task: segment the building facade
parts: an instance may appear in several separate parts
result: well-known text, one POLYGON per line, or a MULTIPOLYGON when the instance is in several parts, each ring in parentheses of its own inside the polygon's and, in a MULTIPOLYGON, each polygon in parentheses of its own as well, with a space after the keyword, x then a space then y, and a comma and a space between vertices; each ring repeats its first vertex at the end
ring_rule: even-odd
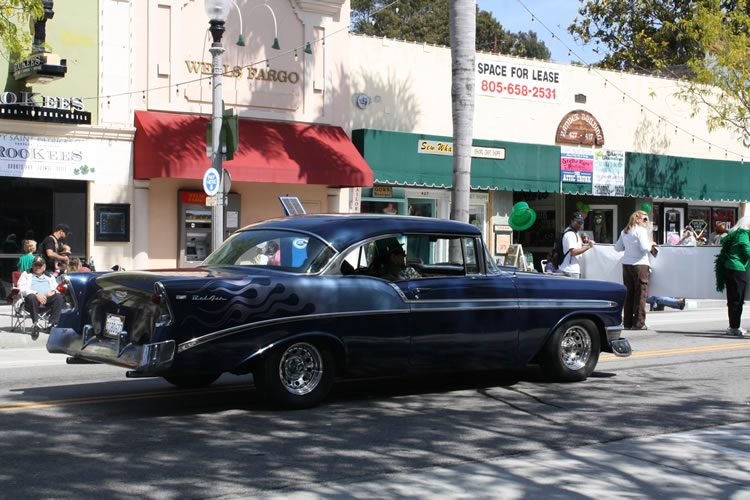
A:
MULTIPOLYGON (((552 247, 555 233, 565 227, 573 210, 588 212, 585 228, 600 243, 613 243, 632 212, 647 203, 652 213, 655 240, 668 245, 684 226, 691 225, 708 242, 718 220, 735 221, 745 210, 745 201, 750 199, 750 171, 744 163, 747 147, 729 131, 708 132, 703 114, 693 116, 689 105, 675 96, 679 83, 673 80, 489 54, 476 54, 476 95, 473 140, 471 221, 481 227, 491 249, 499 258, 510 243, 520 243, 540 261, 552 247), (526 231, 512 231, 507 221, 514 205, 522 200, 537 212, 536 223, 526 231)), ((350 49, 353 96, 352 127, 354 140, 374 173, 374 189, 363 189, 362 210, 377 212, 394 206, 397 213, 412 213, 443 217, 449 213, 452 174, 451 59, 450 48, 352 35, 350 49)))
POLYGON ((36 24, 35 52, 23 61, 0 68, 5 85, 0 101, 0 195, 4 201, 0 216, 0 238, 3 242, 0 257, 2 288, 7 291, 25 238, 40 242, 60 223, 68 224, 73 230, 67 240, 73 255, 87 261, 91 258, 118 262, 130 258, 131 250, 126 243, 112 245, 95 237, 113 228, 99 225, 96 216, 132 201, 131 151, 134 130, 128 125, 104 123, 101 118, 102 103, 99 98, 99 77, 100 29, 98 1, 83 0, 74 4, 59 2, 47 11, 41 25, 36 24))

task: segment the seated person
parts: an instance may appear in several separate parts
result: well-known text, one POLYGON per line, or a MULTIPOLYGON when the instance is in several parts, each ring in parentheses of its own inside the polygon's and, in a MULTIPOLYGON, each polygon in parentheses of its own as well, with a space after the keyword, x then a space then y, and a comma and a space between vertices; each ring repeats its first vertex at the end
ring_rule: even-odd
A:
POLYGON ((686 305, 685 299, 681 298, 661 296, 648 296, 646 300, 651 306, 651 311, 663 311, 665 306, 677 309, 683 310, 686 305))
POLYGON ((263 253, 267 258, 267 265, 272 266, 280 266, 280 259, 279 244, 275 241, 269 241, 264 249, 263 253))
POLYGON ((57 283, 54 277, 45 273, 46 266, 43 259, 37 258, 33 261, 31 270, 25 272, 19 277, 18 282, 19 294, 24 300, 26 310, 30 312, 32 318, 33 326, 32 337, 37 338, 40 330, 39 317, 39 311, 41 306, 45 306, 51 309, 50 324, 53 326, 57 324, 61 313, 63 301, 62 296, 56 291, 57 283))
POLYGON ((394 238, 383 241, 383 245, 381 243, 377 263, 376 275, 381 278, 391 281, 420 278, 421 276, 417 270, 410 266, 406 266, 405 259, 406 254, 401 244, 394 238))

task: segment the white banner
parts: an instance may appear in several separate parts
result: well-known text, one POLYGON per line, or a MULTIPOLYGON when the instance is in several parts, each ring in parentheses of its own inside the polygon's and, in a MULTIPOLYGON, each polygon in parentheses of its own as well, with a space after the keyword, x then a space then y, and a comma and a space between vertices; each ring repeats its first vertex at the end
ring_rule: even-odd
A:
POLYGON ((0 176, 32 178, 47 178, 73 180, 95 180, 95 160, 96 142, 84 139, 30 136, 7 134, 0 134, 0 176))
POLYGON ((477 59, 475 69, 477 95, 494 96, 543 102, 559 102, 561 91, 561 74, 558 69, 545 67, 529 66, 503 61, 497 61, 477 59))
MULTIPOLYGON (((714 261, 721 248, 720 246, 660 246, 657 257, 650 256, 651 271, 649 278, 648 295, 689 298, 694 299, 725 299, 725 293, 717 293, 715 285, 714 261)), ((583 278, 615 282, 622 284, 622 261, 623 253, 614 251, 614 245, 604 244, 597 244, 582 255, 583 278)), ((750 296, 750 281, 747 295, 750 296)))

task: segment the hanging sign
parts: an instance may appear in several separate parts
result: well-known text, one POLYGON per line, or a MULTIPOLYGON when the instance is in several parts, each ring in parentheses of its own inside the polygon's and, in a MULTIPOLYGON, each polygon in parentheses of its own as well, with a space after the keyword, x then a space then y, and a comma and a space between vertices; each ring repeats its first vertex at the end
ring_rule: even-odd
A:
POLYGON ((88 140, 71 138, 30 136, 9 134, 0 134, 0 176, 32 178, 46 178, 72 180, 95 180, 95 159, 96 143, 88 140))
POLYGON ((524 65, 508 61, 489 60, 477 59, 475 66, 476 88, 477 95, 493 96, 542 102, 559 102, 561 91, 561 72, 557 69, 548 67, 524 65))
POLYGON ((594 157, 594 151, 590 149, 562 146, 560 163, 561 167, 561 182, 571 183, 588 184, 592 184, 594 157))
POLYGON ((613 150, 597 150, 594 154, 592 193, 599 196, 616 196, 620 197, 625 196, 625 152, 613 150))

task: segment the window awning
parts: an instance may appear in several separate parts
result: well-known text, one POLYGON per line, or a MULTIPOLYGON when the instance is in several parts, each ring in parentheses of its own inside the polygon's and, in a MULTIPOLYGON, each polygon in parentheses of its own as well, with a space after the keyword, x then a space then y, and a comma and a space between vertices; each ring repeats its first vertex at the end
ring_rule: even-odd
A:
MULTIPOLYGON (((235 153, 234 159, 223 163, 230 173, 233 181, 325 185, 351 187, 372 186, 373 173, 343 130, 334 126, 259 121, 241 119, 239 123, 239 151, 235 153)), ((134 175, 135 179, 168 178, 202 179, 206 169, 210 167, 210 158, 206 156, 206 126, 208 117, 160 112, 136 111, 135 116, 134 175)))
POLYGON ((742 162, 679 157, 639 153, 626 153, 625 194, 631 196, 661 198, 725 201, 747 201, 750 197, 750 167, 742 162))
MULTIPOLYGON (((453 142, 449 137, 365 129, 359 129, 352 132, 354 143, 372 169, 376 183, 431 187, 450 187, 452 183, 453 160, 452 155, 418 153, 418 145, 423 141, 453 142)), ((505 160, 472 157, 471 170, 471 188, 478 189, 547 192, 558 192, 560 175, 560 147, 484 140, 474 140, 472 145, 493 148, 505 148, 505 160)))

